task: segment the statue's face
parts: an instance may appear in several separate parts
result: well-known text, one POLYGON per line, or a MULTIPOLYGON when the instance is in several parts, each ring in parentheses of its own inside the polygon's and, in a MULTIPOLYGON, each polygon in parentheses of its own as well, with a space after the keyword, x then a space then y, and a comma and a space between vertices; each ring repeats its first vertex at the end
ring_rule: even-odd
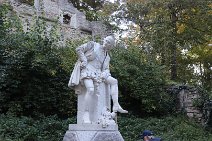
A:
POLYGON ((105 38, 104 38, 103 42, 103 46, 106 50, 110 50, 114 47, 115 43, 114 39, 110 36, 109 36, 105 38))

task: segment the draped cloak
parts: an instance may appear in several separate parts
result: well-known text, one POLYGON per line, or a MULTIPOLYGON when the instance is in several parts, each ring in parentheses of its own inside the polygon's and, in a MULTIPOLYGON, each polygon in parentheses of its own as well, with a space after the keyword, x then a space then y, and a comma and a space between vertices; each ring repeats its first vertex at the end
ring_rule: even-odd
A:
POLYGON ((86 78, 95 80, 96 81, 101 78, 101 74, 104 72, 108 76, 110 76, 109 66, 110 58, 108 54, 103 55, 102 53, 103 49, 101 45, 98 43, 92 41, 78 47, 76 50, 79 58, 78 57, 78 61, 75 64, 74 68, 71 74, 68 86, 74 89, 76 94, 80 94, 82 92, 80 91, 83 86, 82 80, 86 78), (84 68, 81 67, 81 63, 84 61, 83 58, 84 56, 87 60, 87 66, 84 68))

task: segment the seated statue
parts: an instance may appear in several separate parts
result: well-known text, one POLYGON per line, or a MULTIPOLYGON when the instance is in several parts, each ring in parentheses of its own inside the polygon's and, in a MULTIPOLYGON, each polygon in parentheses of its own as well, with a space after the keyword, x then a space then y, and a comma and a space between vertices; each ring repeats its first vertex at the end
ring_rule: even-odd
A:
POLYGON ((109 85, 110 93, 113 103, 112 111, 115 113, 119 112, 122 113, 128 113, 128 111, 124 110, 120 105, 118 101, 118 83, 117 79, 113 78, 110 73, 109 67, 110 57, 108 53, 109 51, 115 47, 115 40, 113 36, 108 36, 103 40, 103 44, 101 45, 98 43, 91 41, 76 48, 76 52, 78 56, 78 60, 71 75, 68 86, 72 88, 74 88, 76 93, 80 94, 80 90, 84 87, 86 91, 85 94, 84 99, 85 109, 83 118, 85 124, 86 123, 91 123, 90 117, 89 114, 89 108, 90 100, 92 95, 99 95, 100 90, 95 90, 97 89, 99 84, 102 83, 109 85))

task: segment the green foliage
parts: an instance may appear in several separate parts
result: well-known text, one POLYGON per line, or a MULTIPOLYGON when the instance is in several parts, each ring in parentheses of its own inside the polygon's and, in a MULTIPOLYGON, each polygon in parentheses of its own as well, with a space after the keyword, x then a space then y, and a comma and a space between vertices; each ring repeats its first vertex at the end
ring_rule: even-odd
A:
POLYGON ((166 83, 165 80, 165 68, 156 64, 152 62, 146 62, 142 57, 141 49, 135 46, 124 49, 118 49, 114 51, 112 55, 111 66, 110 65, 112 75, 119 80, 119 88, 121 95, 121 100, 125 101, 124 105, 125 105, 131 110, 140 114, 145 115, 145 113, 157 115, 162 115, 165 113, 172 112, 174 109, 174 98, 170 95, 165 92, 164 87, 166 83))
POLYGON ((210 43, 205 43, 205 44, 197 46, 194 47, 189 49, 181 56, 179 56, 179 62, 181 67, 184 68, 183 70, 179 71, 182 75, 181 74, 180 79, 187 83, 193 84, 197 84, 201 83, 202 87, 204 87, 206 90, 211 91, 212 89, 212 81, 211 77, 212 73, 211 69, 212 65, 212 53, 211 46, 207 45, 210 43))
POLYGON ((206 109, 210 107, 204 107, 204 103, 205 104, 211 99, 209 91, 208 91, 205 89, 201 87, 196 86, 197 88, 198 93, 200 97, 197 99, 193 100, 193 105, 198 108, 202 110, 206 108, 206 109))
POLYGON ((101 9, 104 3, 104 0, 91 0, 93 1, 89 0, 67 0, 71 3, 79 10, 84 12, 86 16, 86 19, 90 21, 95 21, 99 19, 99 16, 97 11, 101 9))
POLYGON ((21 141, 55 141, 62 140, 69 123, 71 123, 75 122, 75 118, 71 118, 67 120, 61 120, 59 119, 55 116, 43 117, 36 120, 28 117, 21 117, 19 118, 7 115, 1 115, 0 118, 0 140, 4 140, 6 141, 10 140, 21 141))
MULTIPOLYGON (((57 27, 53 26, 52 30, 48 33, 44 21, 40 19, 35 19, 35 26, 29 32, 25 33, 19 28, 19 24, 14 26, 11 24, 14 20, 5 16, 3 24, 4 30, 6 34, 1 38, 0 51, 2 55, 0 58, 0 73, 2 77, 0 79, 0 103, 1 101, 0 110, 1 113, 9 113, 20 116, 23 115, 31 116, 48 115, 58 114, 57 115, 64 118, 76 114, 76 97, 73 91, 69 90, 67 86, 70 74, 70 70, 73 70, 73 66, 77 59, 75 52, 75 47, 84 42, 88 42, 86 40, 75 42, 69 42, 66 47, 58 48, 57 44, 58 38, 57 27), (14 32, 10 32, 12 28, 14 32)), ((164 68, 154 63, 145 62, 141 57, 142 55, 140 48, 130 46, 128 50, 115 50, 112 57, 111 71, 113 76, 119 80, 119 86, 121 94, 121 100, 129 102, 124 105, 128 107, 128 109, 138 113, 144 113, 159 115, 163 113, 167 113, 173 110, 173 99, 171 99, 169 95, 164 92, 163 87, 165 84, 165 76, 163 73, 164 68)))
POLYGON ((57 48, 56 44, 58 40, 54 27, 48 36, 47 31, 44 21, 36 19, 34 28, 29 32, 25 33, 20 30, 19 25, 13 26, 10 22, 15 21, 9 17, 4 16, 3 19, 2 30, 6 34, 1 38, 0 49, 0 76, 0 113, 12 113, 16 115, 28 115, 37 116, 40 114, 50 115, 57 114, 64 117, 72 115, 76 113, 76 98, 74 93, 67 86, 71 69, 66 62, 70 61, 73 64, 75 53, 68 48, 66 50, 62 48, 57 48), (67 54, 71 55, 66 58, 63 57, 63 54, 67 54))
POLYGON ((204 128, 200 125, 191 120, 188 120, 186 117, 182 116, 175 116, 171 117, 165 117, 160 119, 156 118, 150 118, 144 119, 133 117, 127 118, 129 117, 121 117, 118 121, 120 131, 125 140, 126 141, 142 141, 139 135, 146 129, 153 131, 156 137, 161 137, 163 140, 170 141, 199 141, 205 140, 203 141, 208 141, 212 139, 212 134, 211 134, 203 129, 204 128))
MULTIPOLYGON (((144 119, 131 116, 132 117, 119 117, 118 119, 119 129, 125 141, 142 141, 140 134, 146 129, 154 131, 155 136, 160 137, 164 140, 169 141, 189 141, 193 140, 198 141, 207 141, 212 140, 212 134, 203 129, 200 125, 191 120, 190 120, 183 116, 170 116, 162 118, 148 118, 144 119)), ((57 118, 56 116, 42 117, 38 119, 34 119, 27 117, 22 117, 18 118, 10 115, 0 115, 0 141, 28 141, 26 140, 34 141, 57 141, 62 140, 65 133, 68 129, 68 124, 72 123, 76 123, 76 118, 70 118, 66 120, 62 120, 57 118)))
POLYGON ((211 52, 210 47, 203 47, 207 44, 211 43, 211 15, 211 0, 158 0, 127 0, 126 4, 119 7, 121 12, 118 12, 116 19, 120 21, 120 18, 134 22, 138 26, 136 29, 129 27, 130 31, 132 28, 135 32, 134 36, 129 36, 138 38, 142 44, 146 43, 150 44, 151 50, 147 52, 147 56, 151 52, 152 57, 159 61, 162 64, 167 66, 170 70, 170 75, 172 80, 177 81, 183 81, 186 83, 193 81, 195 79, 201 81, 204 87, 211 87, 211 78, 210 80, 211 72, 209 69, 211 65, 209 57, 211 58, 211 52), (191 59, 187 55, 185 56, 180 52, 184 49, 191 50, 195 50, 199 48, 199 45, 201 49, 199 53, 192 54, 192 56, 197 56, 196 59, 191 59), (203 73, 200 75, 195 74, 193 65, 197 65, 203 73))

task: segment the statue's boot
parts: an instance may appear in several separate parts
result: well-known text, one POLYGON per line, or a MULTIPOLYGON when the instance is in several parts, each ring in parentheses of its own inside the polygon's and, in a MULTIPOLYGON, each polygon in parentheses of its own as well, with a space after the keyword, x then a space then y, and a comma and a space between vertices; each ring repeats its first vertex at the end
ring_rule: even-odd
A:
POLYGON ((128 111, 123 109, 120 105, 118 101, 118 94, 114 94, 112 95, 113 105, 113 112, 117 113, 115 112, 124 113, 128 113, 128 111))
POLYGON ((91 123, 89 115, 89 112, 87 111, 86 110, 83 116, 83 119, 84 123, 91 123))
POLYGON ((128 111, 123 109, 119 104, 118 105, 114 105, 113 108, 113 112, 114 112, 117 113, 115 112, 124 113, 128 113, 128 111))

